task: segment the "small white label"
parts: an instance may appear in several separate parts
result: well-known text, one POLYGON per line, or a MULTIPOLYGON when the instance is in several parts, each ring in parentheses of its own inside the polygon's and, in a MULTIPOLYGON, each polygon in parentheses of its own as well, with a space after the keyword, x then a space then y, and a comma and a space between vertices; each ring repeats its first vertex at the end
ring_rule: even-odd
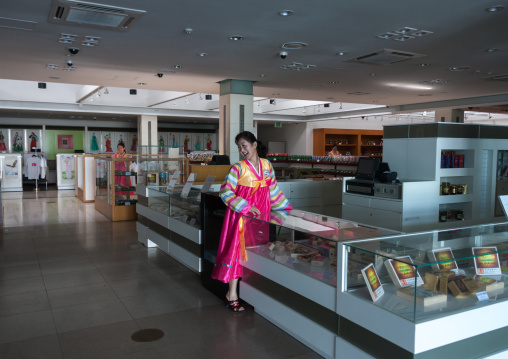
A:
POLYGON ((187 197, 189 193, 197 175, 196 173, 191 173, 188 178, 186 183, 182 191, 181 196, 182 197, 187 197))
POLYGON ((210 188, 215 180, 216 176, 214 175, 208 175, 206 179, 201 190, 201 193, 204 193, 209 192, 210 188))
POLYGON ((168 185, 168 189, 173 190, 175 186, 177 181, 179 178, 181 172, 177 170, 178 171, 175 171, 168 185))
POLYGON ((131 204, 130 201, 128 201, 124 203, 126 204, 124 205, 130 205, 131 204))
POLYGON ((482 292, 477 292, 476 295, 477 297, 479 302, 486 301, 490 300, 489 299, 489 297, 486 291, 480 291, 482 292))

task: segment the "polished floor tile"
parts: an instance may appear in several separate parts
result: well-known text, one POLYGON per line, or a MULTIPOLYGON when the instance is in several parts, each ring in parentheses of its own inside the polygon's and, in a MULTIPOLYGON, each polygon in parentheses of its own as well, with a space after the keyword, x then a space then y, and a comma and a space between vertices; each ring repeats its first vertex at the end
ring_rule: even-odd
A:
POLYGON ((56 327, 59 333, 82 329, 131 320, 133 319, 122 304, 117 298, 99 302, 92 302, 52 309, 53 316, 56 327))
POLYGON ((0 358, 110 359, 195 358, 317 358, 316 354, 254 312, 253 308, 247 305, 248 312, 241 314, 232 313, 225 307, 223 301, 203 288, 198 275, 156 248, 146 248, 138 242, 135 222, 111 222, 96 211, 93 203, 85 204, 76 199, 73 191, 35 191, 19 193, 2 193, 4 212, 4 223, 0 224, 0 358), (159 328, 166 334, 162 339, 148 343, 136 343, 129 338, 136 331, 143 328, 159 328))
POLYGON ((45 311, 34 312, 15 315, 4 317, 0 317, 0 333, 3 333, 0 337, 0 344, 27 339, 50 335, 56 333, 56 329, 54 324, 52 312, 49 310, 43 310, 45 311))
POLYGON ((57 335, 51 335, 49 336, 44 336, 32 339, 21 340, 0 345, 0 351, 2 359, 59 359, 63 358, 58 337, 57 335))
POLYGON ((88 284, 105 283, 105 280, 101 273, 95 268, 78 271, 66 272, 58 273, 54 273, 44 274, 43 277, 46 289, 48 290, 76 286, 86 285, 88 284))

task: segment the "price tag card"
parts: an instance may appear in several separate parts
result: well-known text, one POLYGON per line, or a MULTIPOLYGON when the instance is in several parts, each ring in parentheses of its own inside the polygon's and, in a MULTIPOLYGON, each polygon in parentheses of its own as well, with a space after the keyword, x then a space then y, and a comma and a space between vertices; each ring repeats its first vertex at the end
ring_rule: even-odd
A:
POLYGON ((480 291, 482 292, 477 292, 476 295, 477 297, 479 302, 488 301, 489 299, 488 295, 486 291, 480 291))
POLYGON ((131 176, 133 174, 130 172, 125 172, 126 177, 127 176, 131 176))
POLYGON ((125 205, 130 205, 131 204, 128 200, 127 202, 126 200, 125 205))
POLYGON ((182 191, 181 196, 182 197, 187 197, 189 193, 197 175, 196 173, 191 173, 188 178, 186 183, 182 191))
POLYGON ((216 176, 214 175, 208 175, 206 179, 201 190, 201 193, 204 193, 209 192, 210 188, 215 180, 216 176))
POLYGON ((295 258, 291 257, 289 257, 287 261, 288 264, 293 264, 295 262, 295 258))
POLYGON ((178 180, 181 173, 181 171, 177 171, 179 170, 175 171, 168 185, 168 189, 173 190, 178 180))

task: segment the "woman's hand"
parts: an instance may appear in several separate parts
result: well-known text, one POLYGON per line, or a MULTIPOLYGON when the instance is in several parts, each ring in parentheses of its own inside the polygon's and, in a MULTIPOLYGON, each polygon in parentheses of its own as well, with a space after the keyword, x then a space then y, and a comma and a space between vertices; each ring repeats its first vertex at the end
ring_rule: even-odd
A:
POLYGON ((260 215, 260 210, 258 209, 254 206, 252 206, 249 211, 249 213, 256 216, 260 215))

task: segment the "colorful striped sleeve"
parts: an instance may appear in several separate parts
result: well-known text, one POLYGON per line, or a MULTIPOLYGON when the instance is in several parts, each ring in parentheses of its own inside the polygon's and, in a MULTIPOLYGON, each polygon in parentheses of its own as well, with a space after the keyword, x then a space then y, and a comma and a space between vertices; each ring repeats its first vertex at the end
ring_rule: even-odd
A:
POLYGON ((251 206, 246 200, 241 197, 236 195, 236 191, 238 179, 241 175, 241 167, 239 163, 237 163, 232 166, 221 187, 219 194, 222 200, 226 205, 227 207, 236 212, 239 212, 245 214, 250 210, 251 206))
POLYGON ((288 210, 292 209, 292 207, 287 199, 278 186, 273 169, 272 165, 273 164, 269 163, 271 183, 269 188, 270 190, 270 202, 272 210, 288 210))

